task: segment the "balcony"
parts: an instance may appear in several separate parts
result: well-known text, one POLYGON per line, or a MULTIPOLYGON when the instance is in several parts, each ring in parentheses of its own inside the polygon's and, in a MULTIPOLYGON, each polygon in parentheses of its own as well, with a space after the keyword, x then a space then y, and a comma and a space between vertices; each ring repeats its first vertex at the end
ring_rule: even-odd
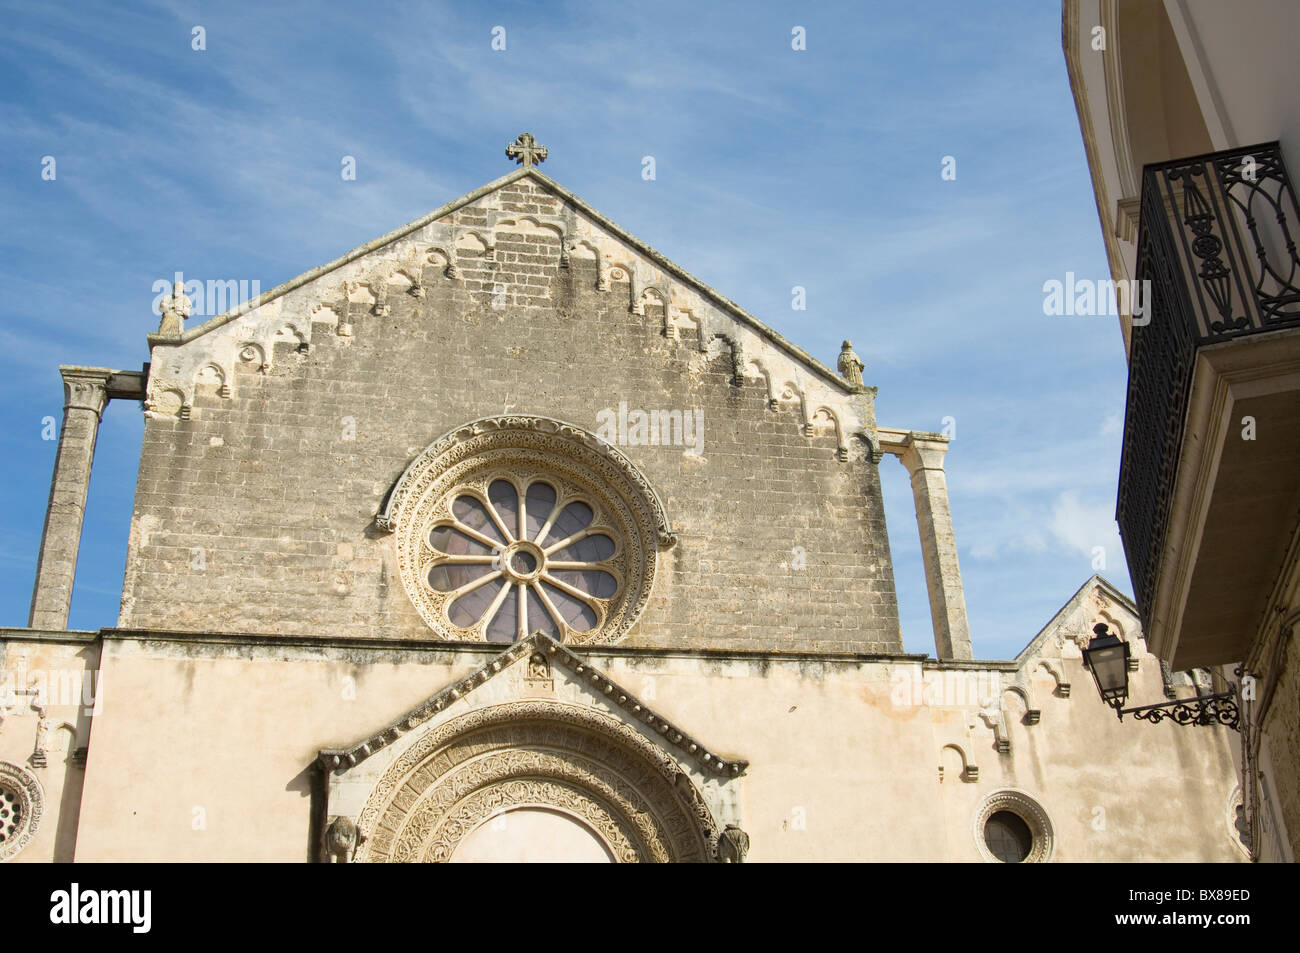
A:
POLYGON ((1143 179, 1136 277, 1149 290, 1133 329, 1117 516, 1138 604, 1153 650, 1179 667, 1236 661, 1245 655, 1294 536, 1300 487, 1300 262, 1295 248, 1300 212, 1277 142, 1146 166, 1143 179))

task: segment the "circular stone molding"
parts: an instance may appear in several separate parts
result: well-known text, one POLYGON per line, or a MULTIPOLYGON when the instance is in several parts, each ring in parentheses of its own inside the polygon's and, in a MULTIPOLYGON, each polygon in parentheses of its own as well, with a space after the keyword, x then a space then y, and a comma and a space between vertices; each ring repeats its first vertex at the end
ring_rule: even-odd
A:
MULTIPOLYGON (((616 594, 595 606, 598 622, 583 632, 565 627, 563 641, 572 644, 611 643, 623 637, 648 603, 657 571, 659 552, 676 542, 660 498, 641 471, 616 448, 585 430, 552 418, 535 416, 501 416, 477 419, 443 435, 416 458, 398 480, 376 520, 378 528, 394 533, 398 568, 406 593, 425 622, 440 637, 448 641, 487 640, 483 626, 453 623, 448 613, 450 598, 430 585, 429 572, 446 559, 429 543, 432 530, 451 519, 448 507, 460 496, 483 497, 494 480, 512 481, 521 493, 535 481, 552 481, 562 496, 587 502, 597 514, 592 525, 616 543, 616 551, 605 567, 618 582, 616 594)), ((525 557, 510 571, 516 549, 540 563, 540 550, 527 541, 504 552, 507 578, 530 568, 525 557)))
POLYGON ((1054 832, 1049 816, 1040 804, 1027 793, 1016 789, 1005 789, 988 795, 979 805, 974 815, 973 832, 975 843, 981 859, 990 863, 1002 863, 1000 859, 990 851, 985 839, 985 826, 990 817, 1001 811, 1010 812, 1023 819, 1032 834, 1032 846, 1023 863, 1045 863, 1050 861, 1054 852, 1054 832))
POLYGON ((23 768, 8 762, 0 761, 0 834, 4 839, 0 841, 0 863, 11 859, 24 849, 37 832, 44 809, 44 795, 38 780, 23 768))

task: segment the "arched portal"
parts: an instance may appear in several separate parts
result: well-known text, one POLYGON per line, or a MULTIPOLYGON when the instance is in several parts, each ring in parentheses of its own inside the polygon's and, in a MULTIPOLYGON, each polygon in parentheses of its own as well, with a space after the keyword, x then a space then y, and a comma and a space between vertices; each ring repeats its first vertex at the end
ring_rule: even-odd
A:
POLYGON ((411 745, 384 773, 369 796, 358 821, 365 838, 355 855, 358 862, 443 862, 468 859, 599 860, 602 854, 617 862, 705 862, 715 860, 717 825, 697 788, 676 762, 634 729, 598 711, 560 703, 535 701, 508 703, 475 710, 434 729, 411 745))

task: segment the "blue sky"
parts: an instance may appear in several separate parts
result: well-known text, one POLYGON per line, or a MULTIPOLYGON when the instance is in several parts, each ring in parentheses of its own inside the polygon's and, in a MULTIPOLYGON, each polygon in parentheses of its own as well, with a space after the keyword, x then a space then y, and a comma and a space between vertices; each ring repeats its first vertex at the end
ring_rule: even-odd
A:
MULTIPOLYGON (((258 280, 266 290, 510 171, 503 146, 526 129, 551 149, 543 171, 832 367, 845 336, 865 361, 883 426, 936 431, 954 417, 948 480, 976 656, 1014 656, 1093 571, 1093 546, 1106 547, 1106 577, 1130 591, 1113 517, 1127 371, 1116 317, 1045 317, 1043 282, 1108 274, 1061 47, 1058 3, 933 0, 916 4, 484 3, 114 3, 0 4, 0 198, 5 296, 1 300, 4 487, 0 625, 25 625, 56 443, 42 439, 42 418, 62 415, 58 363, 137 368, 146 360, 154 282, 181 269, 190 277, 258 280), (807 288, 807 311, 791 310, 793 286, 807 288), (356 157, 356 181, 341 179, 342 156, 356 157), (42 180, 42 157, 55 156, 57 179, 42 180), (940 179, 943 156, 956 159, 956 180, 940 179), (806 50, 791 49, 792 27, 805 28, 806 50), (506 50, 491 49, 493 27, 505 27, 506 50), (656 157, 655 181, 640 176, 645 155, 656 157), (204 27, 206 50, 192 50, 193 27, 204 27)), ((138 404, 114 402, 101 429, 70 623, 75 629, 115 625, 143 423, 138 404)), ((906 648, 934 651, 910 487, 903 467, 887 456, 881 466, 906 648)))

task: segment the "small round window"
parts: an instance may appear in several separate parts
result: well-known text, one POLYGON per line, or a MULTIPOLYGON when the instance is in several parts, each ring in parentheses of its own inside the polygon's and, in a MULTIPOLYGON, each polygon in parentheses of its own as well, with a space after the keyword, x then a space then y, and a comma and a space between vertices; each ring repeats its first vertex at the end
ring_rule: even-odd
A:
POLYGON ((984 838, 989 850, 997 859, 1005 863, 1019 863, 1025 861, 1030 855, 1033 845, 1033 835, 1027 823, 1018 815, 1009 811, 997 811, 985 821, 984 838))
POLYGON ((450 626, 491 642, 511 642, 538 631, 558 640, 599 630, 622 589, 615 530, 602 518, 598 504, 554 479, 523 480, 499 474, 482 485, 465 487, 450 495, 443 518, 436 520, 426 539, 433 558, 426 577, 429 587, 442 597, 442 612, 450 626))
POLYGON ((1052 823, 1041 804, 1024 792, 1012 788, 989 794, 975 811, 973 833, 978 852, 985 861, 1008 863, 1041 863, 1050 861, 1054 851, 1054 836, 1052 823))

